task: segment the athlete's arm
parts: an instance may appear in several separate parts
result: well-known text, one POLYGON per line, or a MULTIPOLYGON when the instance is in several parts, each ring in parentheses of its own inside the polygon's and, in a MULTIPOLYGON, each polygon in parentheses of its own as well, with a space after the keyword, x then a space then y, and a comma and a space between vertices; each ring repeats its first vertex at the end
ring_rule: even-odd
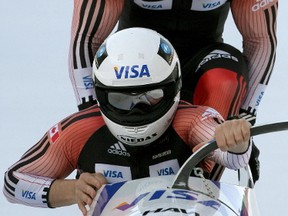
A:
MULTIPOLYGON (((197 127, 199 128, 198 130, 201 134, 210 130, 214 130, 212 137, 212 139, 215 139, 219 148, 213 152, 209 158, 210 159, 215 162, 230 169, 238 169, 244 167, 248 164, 252 148, 250 144, 250 130, 251 124, 247 121, 243 119, 228 120, 220 124, 215 121, 215 115, 213 118, 213 112, 212 115, 202 119, 199 123, 197 127)), ((209 162, 206 161, 205 166, 209 168, 209 162)))
POLYGON ((231 11, 237 27, 243 38, 243 53, 247 59, 249 74, 249 84, 247 97, 241 108, 253 114, 256 114, 257 109, 268 83, 274 66, 276 51, 277 40, 276 37, 277 13, 278 7, 278 0, 268 1, 244 0, 231 0, 231 11))
POLYGON ((249 145, 249 132, 250 124, 246 121, 242 119, 240 120, 228 121, 224 122, 224 120, 218 112, 212 108, 201 106, 191 106, 194 108, 182 108, 177 111, 173 124, 174 128, 183 140, 188 143, 193 151, 195 151, 209 141, 216 138, 219 143, 218 145, 220 149, 218 149, 212 153, 208 160, 207 160, 201 165, 207 172, 211 171, 215 162, 228 168, 233 169, 238 169, 248 164, 249 159, 251 152, 251 145, 249 145), (215 133, 217 133, 217 137, 215 137, 215 133))
POLYGON ((77 168, 78 158, 81 151, 86 142, 93 133, 99 128, 103 126, 104 122, 98 109, 90 109, 82 112, 76 113, 65 119, 51 128, 43 137, 40 141, 25 153, 18 162, 11 166, 5 174, 4 193, 8 201, 36 207, 53 207, 72 204, 77 202, 75 196, 71 199, 75 190, 70 190, 74 185, 76 180, 63 180, 77 168), (65 191, 68 193, 57 193, 55 196, 55 189, 60 192, 65 191), (56 200, 56 195, 59 195, 56 200), (50 204, 50 197, 52 204, 50 204))
MULTIPOLYGON (((235 170, 244 167, 248 164, 252 148, 252 145, 250 145, 250 130, 251 124, 247 121, 243 119, 236 119, 234 120, 230 120, 226 121, 221 124, 215 125, 215 129, 214 138, 216 141, 219 148, 213 152, 211 154, 208 158, 217 163, 230 169, 234 169, 235 170)), ((210 170, 209 167, 212 163, 207 160, 204 164, 206 170, 210 170)), ((205 121, 201 128, 205 128, 205 121)), ((193 151, 197 150, 194 147, 193 151)))
POLYGON ((5 174, 4 190, 3 190, 7 200, 13 203, 17 203, 37 207, 49 207, 48 197, 49 193, 49 189, 54 179, 59 178, 64 178, 72 172, 74 168, 68 160, 62 147, 64 147, 59 139, 58 145, 52 141, 58 133, 53 127, 50 131, 54 131, 56 135, 50 137, 49 132, 44 135, 42 139, 24 154, 18 162, 11 166, 5 174))
POLYGON ((73 87, 79 110, 89 107, 96 103, 96 99, 93 81, 92 80, 92 64, 96 51, 103 42, 112 31, 116 24, 122 11, 124 0, 86 1, 78 0, 74 0, 74 7, 71 28, 71 34, 69 54, 69 75, 73 87))

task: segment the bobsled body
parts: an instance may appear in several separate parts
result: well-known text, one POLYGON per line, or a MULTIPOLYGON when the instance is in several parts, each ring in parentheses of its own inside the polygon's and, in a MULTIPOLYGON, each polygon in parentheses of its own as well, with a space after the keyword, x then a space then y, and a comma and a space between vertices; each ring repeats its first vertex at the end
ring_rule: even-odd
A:
POLYGON ((89 212, 90 216, 98 216, 102 215, 106 216, 138 216, 142 215, 173 216, 181 215, 202 216, 259 216, 256 200, 254 194, 254 189, 246 187, 213 181, 196 177, 190 177, 188 182, 190 190, 184 189, 171 188, 171 186, 174 176, 162 176, 158 177, 151 177, 136 180, 105 185, 98 191, 97 196, 93 203, 89 212))

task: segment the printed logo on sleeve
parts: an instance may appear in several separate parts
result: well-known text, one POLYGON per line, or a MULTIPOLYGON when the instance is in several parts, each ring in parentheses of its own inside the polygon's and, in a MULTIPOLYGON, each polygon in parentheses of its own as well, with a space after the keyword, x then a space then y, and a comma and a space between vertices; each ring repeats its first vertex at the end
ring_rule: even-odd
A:
POLYGON ((83 83, 85 87, 86 91, 88 89, 93 89, 94 87, 94 83, 92 77, 89 75, 85 76, 81 79, 83 79, 83 83))
POLYGON ((15 196, 18 200, 20 200, 25 203, 37 204, 37 206, 39 206, 43 207, 47 206, 46 202, 48 201, 46 200, 47 194, 47 189, 52 181, 52 179, 47 178, 43 177, 39 177, 35 178, 35 176, 28 176, 21 173, 14 173, 15 177, 19 180, 16 187, 14 192, 15 196))
POLYGON ((219 114, 215 109, 211 108, 207 108, 203 114, 202 115, 202 119, 204 119, 210 116, 219 116, 219 114))
POLYGON ((59 127, 57 123, 56 125, 52 127, 49 131, 49 135, 52 142, 54 143, 59 137, 59 127))
POLYGON ((249 106, 253 107, 255 110, 256 112, 258 108, 260 103, 263 98, 265 90, 267 87, 266 85, 262 84, 258 84, 256 88, 253 93, 254 93, 254 97, 250 100, 249 106))
POLYGON ((22 190, 22 196, 23 198, 31 200, 31 199, 36 200, 36 193, 31 191, 26 190, 22 190))

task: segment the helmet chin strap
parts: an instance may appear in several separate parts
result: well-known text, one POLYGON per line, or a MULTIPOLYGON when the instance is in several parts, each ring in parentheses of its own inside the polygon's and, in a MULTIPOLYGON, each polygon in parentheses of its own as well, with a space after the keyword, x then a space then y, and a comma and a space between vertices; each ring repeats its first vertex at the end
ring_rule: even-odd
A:
MULTIPOLYGON (((146 114, 147 112, 142 108, 141 110, 141 104, 139 104, 137 105, 135 105, 137 106, 133 108, 127 115, 128 116, 136 114, 140 115, 138 114, 146 114)), ((142 104, 143 105, 145 106, 145 104, 142 104)))

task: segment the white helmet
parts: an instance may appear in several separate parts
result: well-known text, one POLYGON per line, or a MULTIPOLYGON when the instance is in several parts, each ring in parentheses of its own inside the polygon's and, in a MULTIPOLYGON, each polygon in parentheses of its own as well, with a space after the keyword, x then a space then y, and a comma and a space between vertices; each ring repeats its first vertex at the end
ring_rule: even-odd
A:
POLYGON ((129 28, 115 33, 107 38, 98 50, 93 63, 93 70, 97 100, 105 122, 112 133, 120 142, 134 146, 139 146, 149 144, 158 138, 164 133, 171 123, 179 102, 180 97, 181 79, 180 65, 178 57, 174 49, 167 39, 155 31, 144 28, 129 28))

